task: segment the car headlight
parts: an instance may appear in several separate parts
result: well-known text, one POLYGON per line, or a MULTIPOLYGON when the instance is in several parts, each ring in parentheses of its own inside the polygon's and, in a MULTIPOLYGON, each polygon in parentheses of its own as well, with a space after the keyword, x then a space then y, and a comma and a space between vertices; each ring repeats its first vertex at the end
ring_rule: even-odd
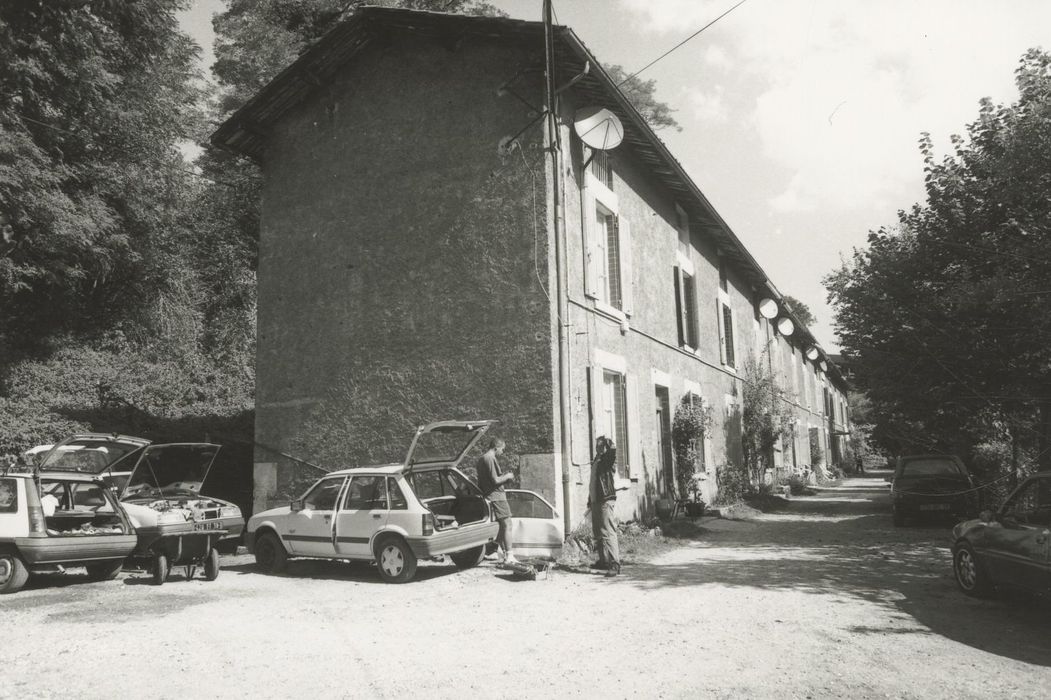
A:
POLYGON ((241 512, 239 508, 235 506, 221 508, 220 513, 220 517, 241 517, 241 512))

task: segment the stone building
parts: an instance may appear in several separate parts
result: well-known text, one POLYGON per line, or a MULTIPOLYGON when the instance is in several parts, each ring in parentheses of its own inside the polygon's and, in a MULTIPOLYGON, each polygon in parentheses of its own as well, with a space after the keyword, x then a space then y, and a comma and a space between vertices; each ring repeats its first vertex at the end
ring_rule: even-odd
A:
POLYGON ((784 303, 766 274, 573 32, 562 26, 553 31, 560 174, 556 191, 550 132, 545 128, 544 31, 541 23, 369 7, 358 10, 326 35, 217 130, 213 143, 259 161, 265 175, 259 257, 255 508, 287 499, 318 474, 307 462, 329 468, 402 459, 415 425, 446 418, 497 418, 523 486, 544 494, 579 523, 583 515, 594 438, 612 434, 619 447, 618 466, 632 487, 617 503, 624 519, 651 512, 656 499, 673 496, 672 417, 685 396, 710 408, 713 420, 697 459, 702 493, 709 501, 718 489, 716 466, 741 462, 741 398, 749 359, 778 376, 779 398, 793 414, 795 429, 773 452, 777 469, 810 465, 812 441, 828 455, 846 424, 843 379, 784 303), (577 109, 603 106, 621 118, 625 139, 616 149, 592 152, 572 131, 577 109), (777 302, 771 321, 759 312, 764 298, 777 302), (562 413, 569 417, 568 437, 563 442, 562 413))

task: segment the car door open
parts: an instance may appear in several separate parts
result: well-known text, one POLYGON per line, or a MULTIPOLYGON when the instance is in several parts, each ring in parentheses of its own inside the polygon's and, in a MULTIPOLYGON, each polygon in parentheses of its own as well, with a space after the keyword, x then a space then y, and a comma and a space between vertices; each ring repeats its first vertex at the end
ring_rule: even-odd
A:
POLYGON ((333 517, 337 500, 343 488, 345 477, 322 478, 302 498, 297 500, 288 520, 288 531, 283 537, 287 546, 297 555, 324 557, 332 557, 336 553, 333 544, 333 517))
POLYGON ((517 489, 507 489, 506 494, 512 515, 511 524, 512 547, 518 556, 557 559, 561 553, 564 540, 564 525, 559 514, 551 504, 535 492, 517 489))

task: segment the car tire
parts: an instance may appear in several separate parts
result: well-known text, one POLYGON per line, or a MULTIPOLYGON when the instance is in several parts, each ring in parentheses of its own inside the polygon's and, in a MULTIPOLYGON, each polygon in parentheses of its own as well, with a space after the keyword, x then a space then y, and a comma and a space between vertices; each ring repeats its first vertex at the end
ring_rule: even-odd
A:
POLYGON ((254 548, 256 562, 257 566, 267 573, 278 574, 286 571, 288 558, 286 552, 277 535, 272 532, 265 532, 257 538, 254 548))
POLYGON ((214 581, 218 576, 220 571, 219 560, 219 552, 216 548, 212 548, 204 563, 204 576, 207 581, 214 581))
POLYGON ((170 567, 166 555, 162 554, 156 554, 152 561, 151 572, 153 583, 158 586, 163 584, 167 579, 170 571, 170 567))
POLYGON ((28 570, 22 560, 16 553, 0 553, 0 594, 14 593, 22 588, 28 580, 29 574, 28 570))
POLYGON ((120 572, 123 566, 123 560, 109 561, 93 564, 85 565, 89 579, 93 581, 101 581, 112 580, 116 578, 120 572))
POLYGON ((981 563, 976 556, 971 545, 962 541, 955 549, 953 556, 953 569, 954 577, 960 589, 967 595, 978 598, 988 597, 993 591, 993 586, 981 563))
POLYGON ((480 545, 476 547, 451 554, 450 557, 455 565, 462 569, 472 568, 480 564, 484 558, 486 549, 485 545, 480 545))
POLYGON ((417 570, 417 558, 402 538, 395 536, 388 536, 381 539, 375 547, 376 562, 381 578, 387 583, 405 583, 412 580, 417 570))

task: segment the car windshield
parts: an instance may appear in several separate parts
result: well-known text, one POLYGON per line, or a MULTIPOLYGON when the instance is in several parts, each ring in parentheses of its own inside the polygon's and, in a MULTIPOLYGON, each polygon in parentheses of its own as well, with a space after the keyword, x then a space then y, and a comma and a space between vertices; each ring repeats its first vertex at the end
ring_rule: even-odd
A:
POLYGON ((904 477, 953 476, 961 476, 965 474, 955 460, 944 458, 923 458, 908 460, 904 462, 901 474, 904 477))
POLYGON ((140 447, 140 445, 119 443, 119 442, 84 439, 71 441, 52 450, 41 464, 41 469, 47 471, 75 471, 97 474, 104 470, 107 466, 140 447))
POLYGON ((214 458, 219 449, 218 445, 189 443, 152 446, 145 450, 126 485, 124 497, 169 497, 194 496, 198 494, 214 458))

